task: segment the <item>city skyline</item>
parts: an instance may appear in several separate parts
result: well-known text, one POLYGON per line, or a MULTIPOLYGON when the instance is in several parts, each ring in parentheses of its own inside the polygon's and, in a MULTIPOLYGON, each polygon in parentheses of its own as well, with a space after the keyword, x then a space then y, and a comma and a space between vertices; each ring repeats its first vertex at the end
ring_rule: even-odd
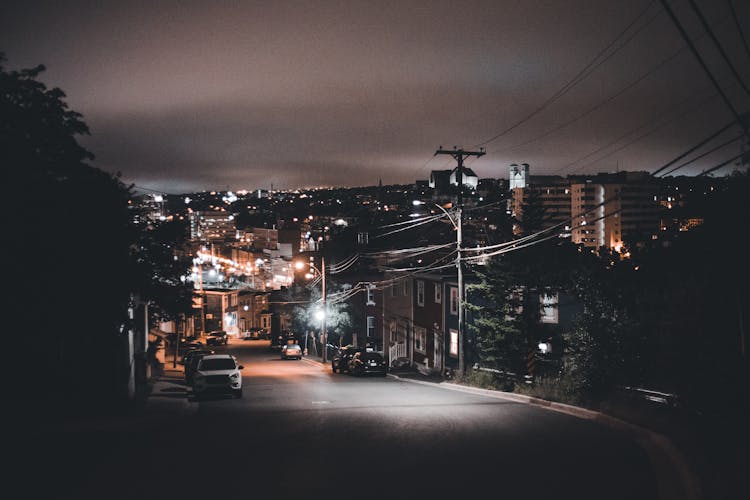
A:
MULTIPOLYGON (((580 0, 573 2, 345 2, 242 4, 162 3, 158 4, 12 2, 2 7, 0 45, 10 70, 45 64, 40 81, 63 90, 70 108, 81 113, 92 133, 79 141, 97 157, 91 164, 109 172, 121 172, 124 182, 167 193, 252 189, 291 189, 408 184, 455 165, 451 158, 433 155, 439 147, 486 148, 487 155, 467 163, 480 177, 507 178, 510 163, 530 163, 532 175, 591 174, 626 170, 654 172, 734 120, 733 111, 746 114, 750 101, 743 90, 750 78, 744 19, 750 18, 749 5, 741 2, 696 2, 740 77, 733 75, 687 0, 671 2, 674 15, 690 37, 722 91, 715 87, 661 2, 654 0, 631 2, 580 0)), ((741 127, 735 124, 691 156, 717 149, 676 173, 694 176, 742 152, 741 127)), ((730 173, 731 161, 715 175, 730 173)))

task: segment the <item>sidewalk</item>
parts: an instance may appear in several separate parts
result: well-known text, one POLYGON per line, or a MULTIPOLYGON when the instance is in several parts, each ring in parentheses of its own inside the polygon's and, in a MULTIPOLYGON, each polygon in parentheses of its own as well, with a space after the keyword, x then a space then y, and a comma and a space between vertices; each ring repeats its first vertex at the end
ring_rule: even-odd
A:
POLYGON ((151 416, 170 415, 188 413, 191 409, 191 405, 188 399, 189 388, 184 382, 184 367, 178 363, 174 367, 172 360, 164 365, 161 373, 154 376, 150 384, 150 388, 143 409, 144 414, 151 416))

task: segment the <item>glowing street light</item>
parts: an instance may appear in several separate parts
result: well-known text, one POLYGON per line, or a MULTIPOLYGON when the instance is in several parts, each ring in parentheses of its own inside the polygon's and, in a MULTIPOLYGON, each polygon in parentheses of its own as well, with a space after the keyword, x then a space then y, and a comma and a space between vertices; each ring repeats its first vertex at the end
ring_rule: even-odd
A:
MULTIPOLYGON (((322 290, 322 308, 316 312, 316 319, 321 320, 321 333, 322 355, 322 362, 327 363, 327 343, 326 318, 327 314, 326 293, 325 259, 325 257, 321 253, 321 269, 319 269, 311 262, 306 263, 301 261, 295 262, 295 269, 302 269, 307 265, 310 269, 315 271, 321 276, 322 290)), ((310 280, 314 275, 311 273, 306 273, 305 277, 310 280)))

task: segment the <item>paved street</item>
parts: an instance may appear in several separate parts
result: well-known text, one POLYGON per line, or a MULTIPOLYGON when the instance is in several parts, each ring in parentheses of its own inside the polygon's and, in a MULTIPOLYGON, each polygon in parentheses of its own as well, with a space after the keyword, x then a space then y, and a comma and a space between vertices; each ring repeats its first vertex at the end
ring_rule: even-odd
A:
POLYGON ((491 496, 497 498, 659 499, 659 483, 649 451, 631 436, 597 422, 516 401, 406 381, 392 377, 360 378, 331 373, 330 368, 310 359, 281 361, 277 354, 268 350, 268 341, 235 341, 220 349, 234 353, 243 365, 244 398, 219 397, 196 402, 173 371, 156 387, 147 412, 134 418, 47 424, 13 439, 17 469, 13 472, 23 485, 24 498, 118 499, 267 497, 271 498, 459 498, 491 496))

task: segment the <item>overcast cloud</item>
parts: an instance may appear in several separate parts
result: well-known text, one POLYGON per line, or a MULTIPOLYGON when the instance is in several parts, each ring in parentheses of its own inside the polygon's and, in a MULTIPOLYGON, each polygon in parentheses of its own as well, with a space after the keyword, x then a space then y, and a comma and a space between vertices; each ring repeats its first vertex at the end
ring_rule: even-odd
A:
MULTIPOLYGON (((92 135, 81 140, 96 156, 95 165, 139 186, 171 192, 217 189, 291 188, 328 185, 356 186, 413 182, 428 177, 430 170, 453 167, 447 157, 432 157, 438 147, 486 148, 489 153, 469 164, 480 177, 507 177, 509 163, 529 162, 533 174, 564 174, 621 170, 655 170, 731 121, 733 116, 658 0, 593 0, 495 1, 119 2, 5 2, 0 13, 0 45, 10 69, 46 64, 41 80, 66 92, 69 106, 83 114, 92 135), (590 74, 561 97, 549 100, 594 60, 590 74), (632 22, 636 21, 614 47, 628 43, 600 64, 611 51, 602 53, 632 22)), ((738 31, 728 1, 698 0, 700 8, 745 81, 750 83, 750 56, 740 35, 750 36, 750 2, 732 0, 743 31, 738 31)), ((721 59, 686 0, 671 0, 671 4, 738 112, 748 111, 750 98, 721 59)), ((738 153, 740 141, 680 171, 691 176, 738 153)), ((722 138, 741 133, 739 125, 722 138)))

